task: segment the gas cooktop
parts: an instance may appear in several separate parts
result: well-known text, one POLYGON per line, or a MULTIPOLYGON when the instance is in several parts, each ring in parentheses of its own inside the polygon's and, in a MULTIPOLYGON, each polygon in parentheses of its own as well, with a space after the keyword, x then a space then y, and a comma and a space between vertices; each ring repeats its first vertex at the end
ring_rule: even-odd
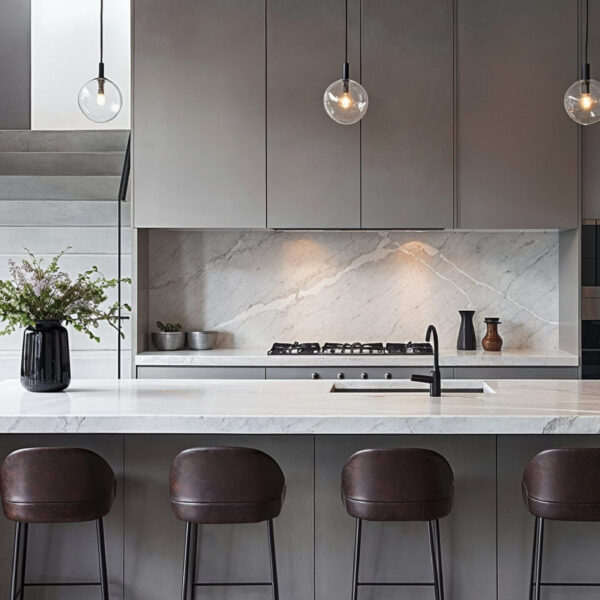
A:
POLYGON ((269 355, 313 355, 336 354, 377 354, 400 355, 406 354, 417 355, 433 355, 433 349, 431 344, 423 342, 415 343, 411 342, 403 343, 361 343, 357 342, 353 343, 335 343, 327 342, 322 345, 318 343, 274 343, 272 347, 268 352, 269 355))

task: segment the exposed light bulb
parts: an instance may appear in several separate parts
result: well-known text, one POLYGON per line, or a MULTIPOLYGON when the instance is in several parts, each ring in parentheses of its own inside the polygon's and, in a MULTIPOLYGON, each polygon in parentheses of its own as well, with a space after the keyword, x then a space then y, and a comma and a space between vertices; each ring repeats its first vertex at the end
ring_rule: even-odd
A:
POLYGON ((96 97, 96 101, 99 106, 104 106, 106 102, 106 100, 104 92, 101 92, 99 91, 96 97))
POLYGON ((344 109, 349 109, 354 103, 353 99, 347 91, 340 96, 338 100, 338 104, 344 109))
POLYGON ((589 93, 585 93, 581 95, 579 102, 582 109, 587 111, 591 109, 594 103, 593 99, 589 93))

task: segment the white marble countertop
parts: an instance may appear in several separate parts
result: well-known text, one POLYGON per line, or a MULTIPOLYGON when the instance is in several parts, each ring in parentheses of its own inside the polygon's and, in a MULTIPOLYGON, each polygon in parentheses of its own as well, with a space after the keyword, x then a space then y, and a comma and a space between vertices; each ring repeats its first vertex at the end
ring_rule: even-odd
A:
MULTIPOLYGON (((191 433, 262 434, 535 434, 569 433, 590 434, 600 433, 600 381, 556 380, 491 380, 486 382, 446 380, 448 386, 484 386, 486 393, 444 393, 441 398, 431 399, 426 392, 394 393, 387 392, 331 393, 333 381, 263 380, 76 380, 64 393, 36 394, 25 391, 17 380, 0 382, 0 433, 191 433)), ((400 380, 369 382, 347 380, 336 385, 376 386, 383 388, 412 385, 415 389, 428 387, 400 380)))
MULTIPOLYGON (((285 355, 269 356, 265 349, 232 349, 202 351, 184 350, 172 352, 149 351, 140 353, 135 357, 136 366, 256 366, 260 367, 343 366, 393 366, 397 367, 428 366, 432 364, 432 356, 394 355, 285 355)), ((579 365, 578 355, 559 350, 514 350, 506 349, 499 353, 480 350, 472 351, 459 351, 455 349, 440 349, 440 365, 450 367, 465 366, 492 367, 537 366, 566 367, 579 365)))

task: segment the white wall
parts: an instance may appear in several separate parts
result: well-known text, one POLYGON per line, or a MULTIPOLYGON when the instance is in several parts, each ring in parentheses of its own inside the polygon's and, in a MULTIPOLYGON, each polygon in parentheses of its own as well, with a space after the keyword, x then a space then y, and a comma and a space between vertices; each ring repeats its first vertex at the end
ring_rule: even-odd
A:
POLYGON ((85 82, 97 76, 99 57, 99 14, 100 0, 31 0, 31 26, 32 59, 31 72, 32 129, 62 130, 67 129, 130 129, 130 0, 104 0, 104 51, 105 75, 118 85, 123 95, 124 103, 121 113, 109 123, 99 124, 89 121, 80 111, 77 100, 78 91, 85 82))

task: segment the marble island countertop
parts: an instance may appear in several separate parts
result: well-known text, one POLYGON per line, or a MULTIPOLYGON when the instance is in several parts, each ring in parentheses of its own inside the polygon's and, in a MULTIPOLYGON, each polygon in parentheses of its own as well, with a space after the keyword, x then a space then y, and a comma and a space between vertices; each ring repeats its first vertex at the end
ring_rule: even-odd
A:
POLYGON ((280 434, 536 434, 569 433, 592 434, 600 433, 600 381, 554 380, 492 380, 483 382, 446 380, 448 386, 482 388, 484 393, 464 392, 444 393, 441 398, 431 399, 426 392, 391 393, 387 392, 368 393, 368 385, 386 389, 399 386, 421 388, 426 386, 405 381, 343 381, 336 385, 361 387, 366 391, 357 393, 331 393, 332 381, 265 380, 77 380, 63 393, 37 394, 25 391, 16 380, 0 382, 0 433, 173 433, 280 434))
MULTIPOLYGON (((334 366, 393 366, 398 367, 429 366, 432 362, 432 356, 404 355, 277 355, 267 355, 266 349, 218 349, 207 351, 184 350, 171 352, 148 351, 137 354, 135 361, 137 366, 247 366, 270 367, 334 366)), ((440 349, 440 365, 447 367, 469 366, 488 367, 539 367, 543 366, 558 367, 579 366, 578 355, 559 350, 548 350, 506 349, 501 352, 469 351, 459 351, 455 349, 440 349)))

